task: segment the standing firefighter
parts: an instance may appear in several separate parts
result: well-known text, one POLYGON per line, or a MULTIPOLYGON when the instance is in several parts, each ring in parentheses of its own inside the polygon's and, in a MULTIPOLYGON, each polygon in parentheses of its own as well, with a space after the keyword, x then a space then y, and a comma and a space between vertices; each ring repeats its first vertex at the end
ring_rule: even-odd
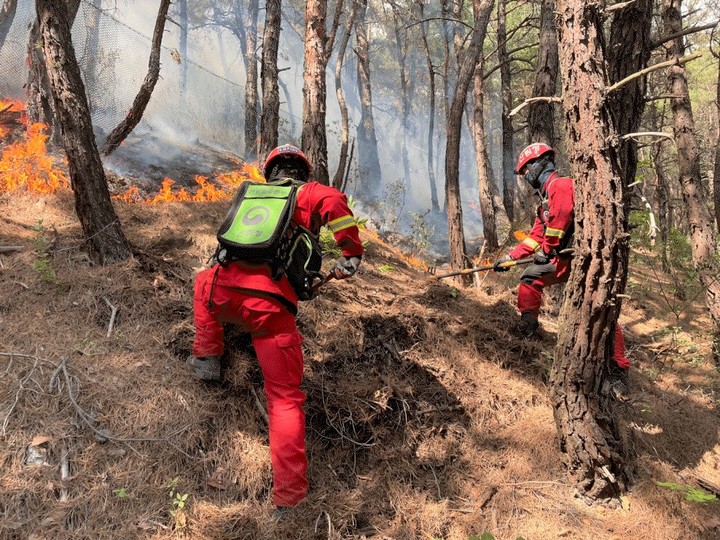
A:
POLYGON ((271 151, 263 167, 268 184, 245 182, 218 234, 217 264, 197 274, 194 295, 194 318, 196 333, 192 355, 187 362, 196 377, 208 381, 219 381, 221 377, 221 357, 223 353, 223 323, 237 324, 250 333, 263 376, 269 423, 269 433, 273 480, 274 519, 283 517, 306 496, 308 485, 306 469, 304 394, 300 387, 303 371, 302 339, 295 322, 298 299, 310 299, 319 274, 321 258, 317 237, 321 226, 328 225, 343 255, 337 261, 330 275, 336 279, 347 279, 357 271, 363 251, 356 222, 343 194, 334 188, 308 181, 311 168, 306 156, 295 146, 283 145, 271 151), (260 236, 267 232, 253 229, 267 220, 276 202, 279 207, 288 208, 287 223, 278 245, 251 247, 241 245, 245 238, 260 236))
MULTIPOLYGON (((526 338, 532 337, 539 328, 538 320, 544 288, 549 285, 564 283, 569 279, 571 260, 570 248, 574 229, 574 192, 572 179, 558 175, 554 161, 554 150, 544 143, 532 143, 520 153, 515 173, 521 175, 535 189, 541 200, 533 227, 528 237, 494 264, 494 270, 499 272, 509 270, 501 264, 532 255, 534 263, 521 274, 517 300, 520 313, 520 333, 526 338)), ((611 386, 617 397, 624 398, 629 391, 628 374, 630 363, 625 354, 623 334, 620 325, 615 325, 613 359, 610 365, 611 386)))

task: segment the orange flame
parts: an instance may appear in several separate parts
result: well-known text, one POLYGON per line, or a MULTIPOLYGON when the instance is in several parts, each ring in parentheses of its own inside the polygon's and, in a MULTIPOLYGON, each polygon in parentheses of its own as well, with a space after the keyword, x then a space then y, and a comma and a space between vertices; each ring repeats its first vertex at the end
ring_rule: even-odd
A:
MULTIPOLYGON (((21 112, 22 113, 19 120, 22 124, 27 124, 27 117, 25 113, 25 106, 22 102, 15 100, 10 100, 6 99, 4 100, 0 100, 0 111, 12 110, 21 112)), ((4 126, 0 125, 0 138, 6 137, 9 133, 9 128, 4 126)))
POLYGON ((42 131, 47 127, 43 124, 37 123, 29 126, 24 140, 10 145, 4 148, 0 160, 0 193, 10 192, 25 187, 29 192, 42 193, 51 193, 61 188, 69 187, 69 181, 63 172, 53 167, 54 159, 46 154, 46 144, 47 136, 42 131))

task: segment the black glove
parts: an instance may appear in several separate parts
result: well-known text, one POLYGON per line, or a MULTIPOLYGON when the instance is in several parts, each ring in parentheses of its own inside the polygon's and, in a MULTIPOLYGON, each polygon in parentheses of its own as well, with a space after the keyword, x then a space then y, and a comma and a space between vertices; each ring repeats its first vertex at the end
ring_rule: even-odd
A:
POLYGON ((542 266, 543 265, 548 265, 551 261, 553 257, 551 254, 547 254, 542 249, 534 253, 533 260, 533 264, 542 266))
POLYGON ((511 265, 503 266, 503 263, 507 263, 515 260, 509 255, 506 255, 495 261, 493 265, 493 271, 498 272, 505 272, 510 269, 511 265))
POLYGON ((348 278, 355 274, 361 261, 361 256, 354 256, 347 258, 343 256, 338 259, 333 270, 334 277, 339 280, 348 278))

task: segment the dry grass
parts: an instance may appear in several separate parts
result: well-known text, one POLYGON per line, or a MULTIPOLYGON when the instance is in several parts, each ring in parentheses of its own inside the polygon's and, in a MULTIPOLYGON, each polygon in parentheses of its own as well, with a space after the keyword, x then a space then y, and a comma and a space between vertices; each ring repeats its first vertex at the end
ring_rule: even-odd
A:
POLYGON ((697 477, 720 485, 719 419, 717 413, 718 372, 702 361, 709 353, 699 314, 669 333, 668 315, 651 296, 631 300, 623 316, 635 365, 632 376, 637 401, 618 410, 626 443, 634 456, 636 482, 621 511, 592 508, 575 500, 565 477, 546 389, 554 340, 553 318, 544 314, 544 339, 525 342, 513 337, 515 275, 485 275, 479 288, 458 293, 447 284, 432 281, 373 243, 359 275, 346 283, 330 283, 321 297, 301 306, 300 324, 306 356, 307 426, 311 492, 290 523, 271 523, 270 472, 266 427, 252 395, 261 392, 261 376, 245 335, 228 331, 227 379, 220 387, 197 383, 183 367, 193 336, 191 307, 193 270, 201 267, 214 248, 214 232, 225 211, 225 204, 172 204, 157 206, 117 206, 124 226, 139 255, 129 262, 109 267, 92 267, 85 256, 70 193, 39 198, 18 194, 0 199, 0 243, 26 246, 24 252, 0 255, 0 404, 0 538, 198 538, 374 538, 464 540, 487 531, 502 539, 579 539, 718 538, 717 507, 685 502, 680 493, 656 486, 655 479, 696 486, 697 477), (184 509, 174 508, 169 491, 188 495, 184 509), (46 240, 46 257, 38 252, 40 236, 46 240), (118 309, 109 337, 111 305, 118 309), (395 271, 380 272, 383 264, 393 264, 395 271), (42 231, 34 230, 41 215, 42 231))

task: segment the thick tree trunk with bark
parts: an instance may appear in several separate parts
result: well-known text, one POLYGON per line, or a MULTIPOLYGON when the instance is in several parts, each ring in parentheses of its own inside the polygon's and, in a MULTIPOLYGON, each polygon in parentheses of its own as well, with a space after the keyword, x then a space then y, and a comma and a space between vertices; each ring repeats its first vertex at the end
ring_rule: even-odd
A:
MULTIPOLYGON (((694 121, 684 65, 678 63, 669 69, 668 86, 673 115, 673 127, 682 195, 690 228, 690 237, 693 262, 698 272, 699 279, 706 290, 706 304, 714 325, 713 331, 716 345, 715 352, 715 361, 720 363, 720 352, 717 347, 720 343, 720 281, 718 277, 720 270, 716 257, 717 250, 712 218, 706 203, 707 195, 701 179, 700 162, 697 146, 694 121)), ((682 31, 681 0, 663 0, 663 23, 665 35, 673 35, 682 31)), ((680 59, 684 54, 684 38, 681 36, 669 42, 666 46, 668 58, 680 59)))
POLYGON ((12 25, 16 12, 17 4, 17 0, 0 0, 0 49, 2 49, 6 38, 12 25))
POLYGON ((509 221, 515 220, 515 201, 517 197, 517 181, 514 172, 514 132, 510 113, 512 109, 511 66, 510 57, 507 50, 506 9, 506 0, 498 0, 498 60, 500 64, 502 107, 501 123, 502 127, 502 158, 503 202, 509 221))
POLYGON ((358 59, 357 64, 359 91, 361 103, 361 119, 357 128, 358 160, 360 183, 364 197, 376 198, 380 195, 381 177, 381 171, 372 105, 369 47, 366 31, 366 22, 367 0, 358 0, 358 12, 356 26, 357 53, 358 59))
POLYGON ((720 231, 720 57, 718 57, 718 69, 716 85, 716 104, 718 127, 717 136, 718 136, 715 148, 713 183, 713 193, 714 209, 716 225, 716 230, 720 231))
POLYGON ((279 75, 277 63, 280 33, 281 11, 281 0, 267 0, 261 64, 261 82, 263 98, 260 125, 260 141, 259 154, 262 161, 278 144, 279 108, 279 94, 278 79, 279 75))
MULTIPOLYGON (((436 91, 435 70, 429 45, 427 34, 427 23, 423 21, 420 25, 423 44, 426 56, 429 81, 429 100, 427 150, 428 156, 427 165, 431 199, 431 207, 433 212, 439 212, 439 202, 437 192, 434 168, 434 126, 436 111, 436 91)), ((418 0, 419 15, 419 20, 424 21, 424 0, 418 0)))
POLYGON ((258 90, 258 71, 256 54, 257 44, 259 5, 259 0, 250 0, 248 7, 246 37, 246 48, 244 52, 246 75, 245 98, 245 131, 244 129, 246 159, 253 161, 258 157, 258 103, 259 99, 258 90))
POLYGON ((69 21, 65 4, 50 0, 36 0, 36 4, 42 48, 49 67, 48 76, 63 142, 67 156, 72 187, 75 195, 75 208, 90 249, 91 256, 102 264, 125 260, 132 254, 112 205, 99 153, 96 146, 84 87, 72 44, 69 21))
MULTIPOLYGON (((554 96, 556 92, 557 80, 559 65, 557 35, 555 21, 555 0, 543 0, 541 7, 541 16, 538 53, 532 97, 554 96)), ((528 106, 528 143, 542 142, 554 148, 556 141, 556 136, 554 126, 553 102, 539 101, 528 106)))
POLYGON ((602 29, 603 13, 601 4, 588 4, 581 0, 558 0, 559 56, 563 83, 562 102, 567 129, 569 158, 575 181, 575 219, 576 227, 573 263, 561 316, 556 352, 551 375, 551 396, 561 449, 565 452, 568 472, 579 494, 589 502, 617 503, 619 494, 626 488, 627 477, 624 465, 624 451, 612 411, 608 386, 606 382, 608 361, 611 357, 613 335, 620 308, 619 294, 624 292, 628 271, 629 240, 619 159, 613 143, 617 136, 601 90, 607 85, 602 29))
POLYGON ((315 180, 324 185, 329 185, 329 178, 327 158, 327 138, 325 122, 326 114, 326 77, 325 72, 327 61, 325 52, 326 36, 326 30, 327 0, 308 0, 305 5, 305 42, 304 65, 303 108, 302 149, 313 166, 313 176, 315 180))
MULTIPOLYGON (((615 83, 647 67, 651 50, 650 32, 653 4, 652 0, 636 0, 635 2, 614 13, 612 21, 608 51, 608 71, 611 84, 615 83)), ((608 102, 618 134, 622 135, 638 131, 645 104, 646 77, 639 77, 615 90, 608 98, 608 102)), ((637 166, 637 144, 634 139, 627 139, 620 142, 619 154, 624 180, 626 186, 634 182, 637 166)))
POLYGON ((155 24, 147 73, 143 82, 126 117, 120 123, 108 136, 103 146, 102 151, 104 155, 109 155, 124 141, 141 120, 158 79, 160 71, 160 62, 161 46, 170 0, 161 0, 155 24))
MULTIPOLYGON (((465 255, 465 243, 462 216, 462 210, 459 179, 459 166, 462 118, 469 86, 482 51, 491 9, 494 4, 493 0, 474 0, 473 4, 474 18, 472 34, 467 49, 463 51, 455 89, 447 116, 447 140, 445 161, 446 185, 446 206, 448 218, 448 236, 452 266, 456 269, 468 268, 468 261, 465 255)), ((469 283, 470 279, 463 282, 469 283)))
POLYGON ((357 1, 351 0, 351 7, 350 12, 345 21, 343 36, 340 42, 337 54, 335 69, 335 79, 336 95, 341 115, 341 144, 337 169, 333 179, 332 185, 337 189, 342 188, 343 180, 348 160, 349 130, 349 125, 348 110, 342 86, 342 71, 344 63, 345 55, 352 32, 357 10, 357 1))

